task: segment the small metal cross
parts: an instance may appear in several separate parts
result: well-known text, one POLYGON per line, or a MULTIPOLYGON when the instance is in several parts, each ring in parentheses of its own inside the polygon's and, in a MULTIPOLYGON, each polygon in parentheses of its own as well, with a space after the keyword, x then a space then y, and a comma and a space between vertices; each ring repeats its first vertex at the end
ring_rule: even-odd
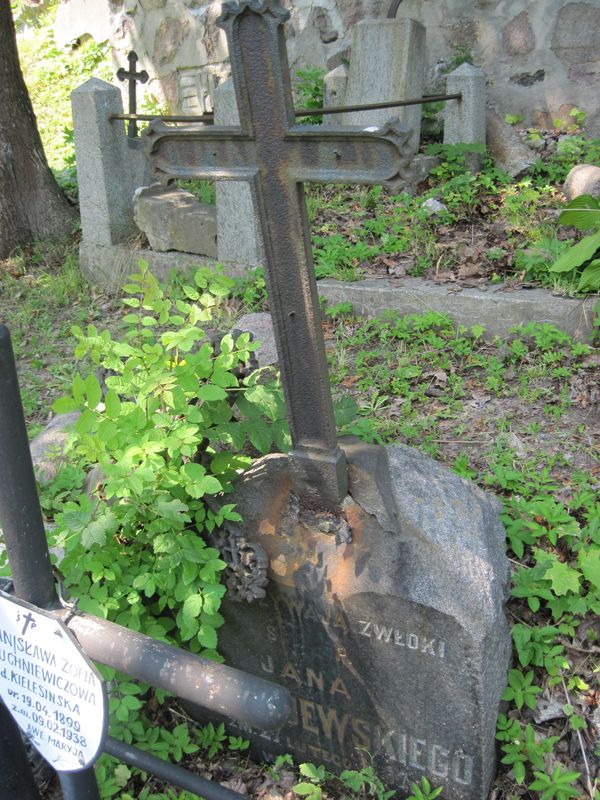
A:
POLYGON ((384 129, 367 132, 360 129, 295 125, 295 121, 283 25, 289 14, 276 0, 242 0, 238 3, 225 3, 218 23, 227 33, 232 72, 241 122, 240 127, 173 127, 159 121, 151 124, 147 131, 149 156, 159 176, 216 180, 248 180, 251 185, 264 246, 266 279, 293 445, 291 459, 295 492, 306 502, 316 507, 337 509, 347 491, 347 472, 344 456, 338 447, 322 330, 320 310, 310 244, 310 230, 302 182, 383 184, 400 189, 410 161, 409 132, 390 123, 384 129))
MULTIPOLYGON (((129 80, 129 114, 137 114, 137 82, 146 83, 149 78, 147 71, 136 72, 136 65, 138 61, 138 55, 132 50, 128 55, 129 69, 128 71, 121 67, 117 72, 117 78, 121 81, 129 80)), ((128 137, 132 138, 136 138, 138 133, 136 120, 130 120, 128 124, 128 137)))

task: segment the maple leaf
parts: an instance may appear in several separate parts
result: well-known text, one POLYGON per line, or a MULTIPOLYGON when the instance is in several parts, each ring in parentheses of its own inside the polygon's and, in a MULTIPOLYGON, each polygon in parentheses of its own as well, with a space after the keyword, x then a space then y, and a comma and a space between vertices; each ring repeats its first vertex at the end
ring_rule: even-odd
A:
POLYGON ((568 566, 568 564, 557 561, 544 573, 544 578, 550 580, 552 585, 552 591, 558 596, 567 594, 570 591, 576 593, 579 591, 579 579, 581 575, 578 571, 568 566))

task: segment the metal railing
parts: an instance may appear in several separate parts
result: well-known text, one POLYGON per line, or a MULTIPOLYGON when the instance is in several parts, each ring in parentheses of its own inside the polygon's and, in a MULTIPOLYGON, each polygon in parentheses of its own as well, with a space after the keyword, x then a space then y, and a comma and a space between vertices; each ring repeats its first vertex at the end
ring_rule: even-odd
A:
MULTIPOLYGON (((462 93, 428 95, 418 98, 388 101, 361 105, 332 106, 314 109, 304 108, 295 109, 293 114, 297 117, 316 116, 375 110, 419 105, 449 100, 462 100, 462 93)), ((114 114, 110 116, 110 120, 139 121, 147 121, 160 120, 164 122, 179 123, 197 123, 214 124, 214 114, 212 112, 199 115, 177 115, 127 114, 114 114)))

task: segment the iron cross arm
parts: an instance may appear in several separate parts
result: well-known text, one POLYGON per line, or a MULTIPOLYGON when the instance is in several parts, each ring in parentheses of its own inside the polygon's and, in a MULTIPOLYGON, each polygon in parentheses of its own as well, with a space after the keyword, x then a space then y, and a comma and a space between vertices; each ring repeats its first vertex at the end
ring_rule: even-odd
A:
POLYGON ((381 130, 367 131, 355 128, 326 128, 296 125, 295 121, 283 25, 289 14, 276 0, 245 0, 224 5, 219 22, 226 32, 240 118, 240 127, 169 126, 157 121, 147 129, 147 147, 155 172, 162 178, 195 178, 249 181, 265 253, 265 274, 292 440, 291 464, 295 491, 308 505, 338 509, 348 489, 344 456, 338 446, 321 322, 321 315, 310 245, 310 230, 302 182, 384 184, 396 191, 410 172, 409 132, 393 121, 381 130))
MULTIPOLYGON (((355 127, 323 128, 317 125, 310 126, 298 125, 288 129, 280 145, 277 161, 292 183, 382 184, 396 194, 405 186, 408 178, 412 177, 410 153, 406 151, 410 132, 395 120, 390 120, 383 128, 366 131, 355 127)), ((257 141, 237 127, 224 127, 192 125, 175 127, 159 121, 152 123, 147 135, 150 142, 150 155, 156 174, 167 179, 175 177, 211 180, 253 180, 269 167, 261 161, 257 141)))

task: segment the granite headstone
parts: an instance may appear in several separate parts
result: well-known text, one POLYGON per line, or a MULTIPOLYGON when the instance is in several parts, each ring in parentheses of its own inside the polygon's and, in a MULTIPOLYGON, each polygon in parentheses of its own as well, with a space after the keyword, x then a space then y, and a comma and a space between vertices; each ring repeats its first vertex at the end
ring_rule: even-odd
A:
POLYGON ((245 542, 256 543, 267 556, 269 581, 265 598, 255 603, 235 602, 235 587, 221 609, 226 621, 219 634, 219 648, 228 663, 285 685, 295 697, 295 717, 276 735, 253 729, 236 729, 251 740, 253 751, 260 759, 272 760, 277 754, 290 753, 296 762, 322 763, 334 772, 372 762, 386 784, 403 792, 426 775, 433 786, 444 786, 441 797, 456 800, 486 800, 495 770, 494 735, 499 701, 505 685, 511 647, 503 609, 509 576, 497 501, 428 457, 406 446, 381 447, 341 442, 349 465, 349 494, 339 515, 303 510, 294 499, 286 455, 263 457, 241 482, 235 498, 242 516, 245 542))

